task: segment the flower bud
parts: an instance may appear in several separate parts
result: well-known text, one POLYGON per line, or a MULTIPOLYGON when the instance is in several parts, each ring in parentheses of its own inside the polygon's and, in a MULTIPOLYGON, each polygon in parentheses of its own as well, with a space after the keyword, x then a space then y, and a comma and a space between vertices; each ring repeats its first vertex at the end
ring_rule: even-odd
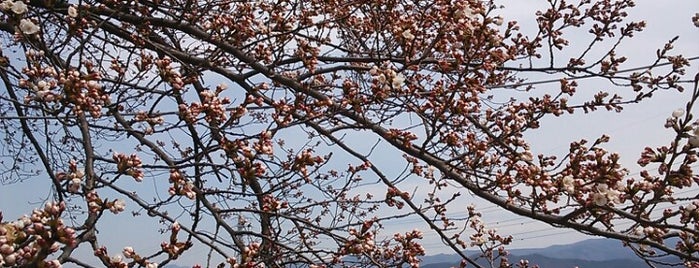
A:
POLYGON ((684 109, 678 109, 672 112, 672 117, 677 118, 678 118, 684 115, 685 112, 684 109))

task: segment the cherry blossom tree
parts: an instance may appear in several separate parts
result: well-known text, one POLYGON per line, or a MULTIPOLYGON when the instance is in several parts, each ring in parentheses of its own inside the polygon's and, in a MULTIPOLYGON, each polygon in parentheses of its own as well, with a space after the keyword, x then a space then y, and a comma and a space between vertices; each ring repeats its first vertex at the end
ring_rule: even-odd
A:
MULTIPOLYGON (((672 52, 674 38, 646 59, 647 66, 627 66, 620 49, 646 25, 626 18, 635 4, 629 0, 548 1, 549 7, 534 14, 539 29, 528 35, 521 31, 519 23, 497 15, 500 7, 491 1, 461 0, 274 1, 178 0, 140 1, 38 1, 4 0, 0 5, 0 78, 0 113, 4 138, 2 164, 4 184, 28 179, 49 181, 54 194, 43 207, 20 219, 0 219, 0 266, 57 267, 67 263, 88 268, 95 263, 110 267, 162 267, 198 247, 206 247, 210 254, 200 257, 202 265, 244 267, 420 266, 423 235, 434 235, 463 259, 462 266, 481 266, 462 250, 478 248, 494 267, 528 266, 527 261, 509 260, 505 248, 513 239, 490 228, 465 194, 471 194, 518 215, 583 233, 620 240, 651 264, 669 254, 690 268, 699 265, 699 202, 696 197, 676 194, 682 189, 696 189, 699 179, 693 172, 699 145, 699 128, 691 112, 699 95, 697 79, 687 79, 688 59, 672 52), (571 142, 567 154, 554 155, 533 151, 524 134, 540 126, 543 118, 598 111, 621 112, 626 105, 639 105, 661 91, 692 91, 691 98, 668 118, 665 127, 675 132, 665 147, 638 147, 641 175, 631 176, 617 154, 603 149, 609 137, 571 142), (162 226, 162 240, 153 242, 158 250, 146 251, 135 245, 113 248, 101 237, 112 228, 105 219, 110 214, 149 224, 155 218, 162 226), (427 228, 408 232, 387 233, 391 220, 408 217, 420 218, 427 228), (605 80, 613 89, 590 95, 578 89, 578 78, 605 80), (526 79, 537 74, 555 75, 556 87, 543 87, 526 79), (376 164, 383 158, 400 164, 388 170, 376 164), (571 45, 571 32, 588 34, 579 42, 571 45), (83 247, 94 253, 89 259, 74 253, 83 247), (465 212, 467 217, 454 218, 452 212, 465 212), (417 191, 408 182, 421 184, 417 191)), ((699 14, 692 22, 699 27, 699 14)))

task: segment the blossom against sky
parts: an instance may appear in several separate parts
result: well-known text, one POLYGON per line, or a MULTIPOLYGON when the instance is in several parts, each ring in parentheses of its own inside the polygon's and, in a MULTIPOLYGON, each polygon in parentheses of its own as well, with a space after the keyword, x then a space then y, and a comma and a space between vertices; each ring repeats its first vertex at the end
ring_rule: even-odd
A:
MULTIPOLYGON (((617 151, 624 156, 623 161, 630 166, 634 164, 641 150, 640 146, 665 143, 673 135, 662 128, 665 119, 675 110, 684 105, 687 96, 671 92, 660 92, 656 97, 637 106, 632 106, 620 115, 606 112, 597 112, 586 115, 578 113, 544 121, 541 129, 532 132, 530 137, 534 142, 533 152, 549 153, 565 150, 569 142, 581 138, 594 139, 605 133, 612 136, 611 151, 617 151)), ((623 48, 633 67, 648 64, 643 56, 652 53, 666 41, 679 34, 680 39, 675 46, 688 57, 697 56, 697 29, 691 27, 691 17, 697 9, 696 4, 691 1, 666 1, 661 3, 648 1, 639 3, 632 16, 647 19, 650 28, 623 48), (659 14, 672 14, 672 16, 659 16, 659 14)), ((512 215, 504 213, 474 197, 473 203, 478 207, 483 209, 484 214, 480 222, 491 227, 498 228, 505 234, 512 233, 517 234, 514 241, 523 241, 515 246, 535 247, 564 242, 560 237, 552 236, 537 240, 531 239, 532 220, 521 219, 518 225, 509 225, 503 228, 499 223, 512 219, 512 215)), ((125 216, 111 221, 105 221, 100 228, 114 248, 119 248, 129 245, 147 244, 157 246, 152 240, 163 239, 156 230, 161 226, 156 223, 151 226, 134 226, 125 216), (128 237, 112 231, 124 228, 137 231, 130 232, 128 237)), ((49 185, 41 185, 31 181, 0 187, 0 203, 4 211, 5 218, 11 219, 30 210, 35 204, 9 206, 4 204, 17 204, 16 200, 27 200, 41 202, 51 193, 38 191, 34 189, 49 189, 49 185)), ((507 1, 501 15, 505 21, 516 20, 521 22, 525 28, 532 23, 533 4, 537 1, 507 1)), ((420 222, 412 219, 400 219, 385 225, 387 234, 413 223, 418 226, 420 222)), ((615 194, 605 187, 596 187, 595 200, 602 203, 614 200, 615 194)), ((440 242, 428 234, 424 239, 429 254, 440 253, 440 242)), ((394 87, 402 86, 405 82, 405 78, 402 74, 389 72, 388 77, 383 77, 394 87)), ((394 159, 382 159, 381 154, 375 154, 372 160, 380 169, 390 169, 394 159)), ((20 22, 20 29, 26 34, 33 34, 39 31, 36 25, 20 22)), ((129 210, 129 203, 114 201, 109 209, 114 211, 129 210)), ((580 81, 580 89, 595 92, 600 90, 596 84, 580 81)), ((410 39, 415 38, 415 33, 406 30, 402 32, 403 38, 410 39)), ((191 253, 181 261, 196 261, 197 254, 191 253)), ((183 182, 182 187, 174 191, 183 190, 182 194, 187 195, 187 183, 183 182)), ((304 137, 288 137, 289 142, 302 141, 304 137)), ((586 36, 582 35, 578 38, 572 38, 573 42, 585 40, 586 36)), ((125 155, 115 155, 116 159, 129 158, 125 155)), ((421 190, 419 182, 414 185, 416 189, 421 190)), ((535 82, 542 77, 531 77, 535 82)), ((576 238, 567 234, 565 238, 576 238)), ((17 11, 23 12, 18 4, 17 11)), ((553 233, 545 230, 544 235, 553 233)), ((575 42, 571 47, 576 49, 575 42)), ((546 90, 545 84, 541 89, 546 90)), ((74 179, 81 177, 76 175, 74 179)))

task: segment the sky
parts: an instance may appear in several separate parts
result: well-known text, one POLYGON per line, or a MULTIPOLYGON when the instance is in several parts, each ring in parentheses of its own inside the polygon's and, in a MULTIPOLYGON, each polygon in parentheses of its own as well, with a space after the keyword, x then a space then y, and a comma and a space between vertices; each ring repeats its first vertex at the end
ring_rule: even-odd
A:
MULTIPOLYGON (((541 128, 527 132, 525 138, 532 144, 532 151, 535 155, 539 153, 563 155, 568 149, 570 142, 582 139, 592 141, 604 134, 611 136, 611 140, 605 147, 611 152, 618 152, 621 156, 621 162, 630 169, 630 176, 638 175, 639 167, 635 164, 644 146, 656 147, 668 144, 674 137, 674 132, 664 128, 663 124, 674 110, 685 107, 691 93, 687 85, 684 93, 666 91, 657 93, 654 97, 639 104, 626 107, 622 113, 599 111, 586 114, 577 112, 572 115, 564 115, 560 117, 550 117, 543 120, 541 128)), ((675 36, 680 36, 675 45, 676 51, 687 57, 699 57, 699 29, 692 25, 691 18, 699 9, 699 2, 691 1, 672 0, 670 1, 637 1, 637 6, 630 11, 630 18, 637 20, 645 20, 648 24, 646 29, 621 47, 620 53, 629 58, 626 68, 647 65, 651 60, 644 55, 651 55, 666 42, 675 36)), ((567 244, 592 237, 580 234, 572 230, 560 229, 506 212, 490 204, 474 198, 474 204, 483 211, 483 219, 489 227, 497 229, 500 234, 509 234, 515 236, 510 248, 540 248, 555 244, 567 244)), ((546 1, 524 0, 522 1, 499 1, 506 6, 500 11, 505 20, 517 20, 522 26, 523 32, 534 27, 532 13, 546 1)), ((609 88, 608 83, 597 81, 579 80, 578 92, 588 91, 592 94, 609 88)), ((430 254, 450 252, 440 241, 433 239, 425 244, 430 254)), ((699 70, 699 61, 695 60, 689 68, 685 79, 691 79, 699 70)), ((576 49, 576 40, 587 40, 582 32, 579 37, 575 36, 571 42, 571 48, 576 49)), ((409 230, 416 221, 406 220, 407 226, 401 230, 409 230)), ((554 87, 558 84, 542 85, 538 90, 554 87)), ((688 193, 696 194, 699 189, 695 189, 688 193)), ((612 89, 622 91, 627 89, 612 89)), ((431 237, 426 236, 426 242, 431 237)))
MULTIPOLYGON (((560 155, 568 150, 568 143, 581 139, 593 140, 604 134, 611 136, 611 140, 606 147, 610 152, 618 152, 622 157, 620 161, 630 168, 638 167, 635 163, 643 147, 665 145, 674 137, 674 133, 664 128, 665 119, 676 109, 684 107, 691 93, 686 89, 684 93, 670 92, 661 92, 652 98, 637 105, 627 106, 621 114, 601 111, 588 114, 578 113, 544 120, 540 129, 529 132, 527 138, 532 144, 532 151, 560 155)), ((648 24, 646 29, 621 47, 620 52, 629 58, 627 67, 631 67, 647 65, 651 60, 643 55, 651 55, 667 41, 675 36, 681 36, 674 47, 686 57, 699 56, 699 29, 691 25, 691 18, 699 9, 699 2, 686 0, 654 1, 642 0, 636 2, 637 6, 629 12, 630 18, 637 20, 645 20, 648 24)), ((554 229, 547 225, 499 212, 493 212, 493 218, 490 222, 501 223, 493 225, 503 232, 517 234, 511 248, 536 248, 556 244, 566 244, 590 237, 579 234, 571 230, 554 229)), ((532 7, 545 1, 526 0, 522 1, 501 1, 507 7, 501 11, 504 18, 515 18, 521 22, 523 29, 531 28, 531 13, 532 7)), ((579 81, 580 85, 578 91, 590 90, 596 92, 608 88, 607 84, 596 81, 579 81)), ((685 79, 691 79, 699 70, 699 61, 693 61, 685 79)), ((637 175, 638 170, 630 170, 631 175, 637 175)), ((576 42, 571 42, 571 47, 575 46, 576 42)))
MULTIPOLYGON (((689 91, 681 94, 676 92, 661 92, 653 98, 635 106, 628 106, 622 113, 598 112, 587 114, 578 113, 543 121, 540 129, 530 132, 528 138, 532 144, 534 153, 559 154, 566 151, 569 142, 583 138, 593 140, 603 134, 611 135, 611 142, 607 145, 608 150, 622 154, 622 162, 632 168, 644 146, 663 145, 671 140, 674 134, 662 127, 673 110, 686 106, 689 91)), ((692 0, 640 0, 630 14, 631 18, 647 20, 648 28, 622 47, 621 52, 629 57, 626 67, 645 66, 650 60, 644 55, 651 55, 668 40, 679 34, 676 49, 687 57, 699 56, 699 29, 691 25, 691 17, 699 11, 699 2, 692 0)), ((554 244, 566 244, 588 238, 571 230, 554 229, 547 225, 513 215, 474 197, 473 202, 482 211, 484 221, 491 227, 497 228, 502 234, 513 234, 515 238, 512 248, 533 248, 544 247, 554 244)), ((51 194, 48 185, 40 185, 46 180, 37 180, 0 186, 0 207, 6 220, 12 220, 30 211, 51 194)), ((128 229, 131 236, 126 238, 119 232, 102 232, 104 241, 112 241, 116 249, 129 244, 146 246, 143 250, 156 249, 160 241, 167 238, 152 230, 159 226, 155 221, 151 227, 144 227, 142 222, 137 225, 127 217, 116 217, 108 214, 104 220, 118 229, 128 229)), ((518 20, 525 32, 533 26, 533 12, 544 1, 526 0, 501 1, 506 7, 499 12, 507 20, 518 20)), ((417 227, 425 228, 424 224, 414 219, 400 219, 387 226, 385 233, 405 232, 417 227)), ((434 236, 426 234, 423 245, 430 255, 449 252, 434 236)), ((579 90, 588 90, 595 92, 606 88, 608 84, 582 80, 579 90)), ((192 265, 205 252, 195 251, 183 257, 179 264, 192 265)), ((392 159, 377 159, 376 165, 387 168, 395 164, 392 159)), ((687 79, 699 71, 699 61, 693 61, 687 79)), ((81 254, 91 254, 85 250, 81 254)), ((639 171, 632 170, 631 175, 639 171)), ((580 40, 586 38, 582 34, 580 40)))

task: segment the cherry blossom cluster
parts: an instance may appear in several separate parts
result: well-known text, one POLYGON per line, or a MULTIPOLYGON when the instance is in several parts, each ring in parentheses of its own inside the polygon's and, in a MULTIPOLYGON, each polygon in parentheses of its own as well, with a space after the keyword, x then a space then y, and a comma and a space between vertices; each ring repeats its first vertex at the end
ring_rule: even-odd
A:
MULTIPOLYGON (((227 258, 226 263, 232 268, 238 268, 259 267, 264 267, 264 263, 258 262, 257 259, 259 259, 259 255, 260 243, 254 242, 246 246, 244 249, 240 259, 233 257, 227 258)), ((313 265, 309 266, 313 268, 313 265)))
POLYGON ((405 204, 401 199, 406 199, 410 198, 410 194, 407 192, 401 191, 398 189, 394 187, 389 187, 387 191, 385 200, 386 204, 390 207, 394 206, 399 209, 402 209, 405 204), (396 197, 400 197, 397 200, 396 197))
POLYGON ((28 10, 27 5, 22 1, 18 1, 6 0, 2 2, 0 2, 0 9, 4 12, 11 12, 17 15, 21 15, 27 12, 28 10))
POLYGON ((320 49, 312 44, 312 43, 304 39, 298 40, 298 45, 294 53, 297 56, 301 59, 303 64, 305 68, 311 72, 314 72, 318 65, 317 57, 320 52, 320 49))
POLYGON ((95 22, 88 17, 84 16, 80 16, 80 9, 86 7, 82 5, 77 5, 71 4, 65 9, 66 11, 65 21, 66 21, 68 33, 77 37, 83 37, 85 31, 90 28, 94 27, 95 22))
MULTIPOLYGON (((187 108, 188 110, 185 114, 189 117, 204 113, 205 115, 204 119, 209 123, 219 124, 224 122, 227 118, 226 111, 226 105, 231 103, 230 98, 226 97, 220 98, 219 95, 226 89, 226 85, 219 85, 214 92, 209 90, 205 90, 199 93, 201 102, 194 102, 187 108)), ((180 105, 180 110, 182 110, 182 105, 180 105)))
POLYGON ((133 248, 128 246, 123 248, 121 254, 117 254, 110 257, 106 247, 103 246, 94 251, 94 255, 103 259, 109 264, 109 267, 122 268, 126 268, 131 266, 126 260, 131 260, 135 263, 141 265, 141 267, 150 268, 154 268, 158 267, 158 263, 154 262, 151 262, 137 254, 133 248))
POLYGON ((637 162, 641 167, 644 167, 651 163, 656 163, 660 162, 661 163, 665 161, 668 154, 670 150, 667 146, 663 146, 655 149, 648 147, 644 148, 643 153, 642 151, 641 156, 637 162))
POLYGON ((398 263, 404 262, 411 267, 416 268, 420 267, 420 263, 421 261, 419 257, 425 255, 425 248, 415 240, 423 239, 423 233, 419 230, 416 229, 404 234, 398 233, 394 233, 393 240, 398 244, 392 247, 387 242, 384 246, 384 250, 380 250, 382 254, 381 259, 386 260, 393 260, 398 263))
POLYGON ((469 240, 465 241, 460 238, 461 233, 457 233, 452 237, 458 245, 464 248, 471 246, 474 246, 479 248, 484 256, 491 260, 495 259, 493 255, 496 252, 503 262, 507 262, 505 257, 508 253, 504 249, 504 247, 512 242, 512 236, 502 236, 498 234, 496 229, 492 228, 488 228, 481 218, 481 213, 477 212, 474 205, 467 206, 468 216, 467 226, 472 232, 469 236, 469 240))
POLYGON ((362 104, 367 103, 369 99, 368 97, 360 92, 359 84, 355 81, 351 79, 345 79, 342 83, 343 97, 339 103, 342 106, 348 106, 359 111, 365 108, 363 108, 362 104))
POLYGON ((355 174, 362 171, 365 171, 372 167, 372 166, 371 162, 367 161, 364 162, 358 165, 348 164, 347 172, 348 172, 351 174, 355 174))
POLYGON ((151 69, 154 63, 154 56, 151 54, 144 52, 146 51, 141 51, 139 54, 139 60, 133 63, 135 64, 136 70, 140 72, 144 72, 151 69))
POLYGON ((102 74, 97 69, 91 61, 84 60, 83 65, 87 71, 85 75, 76 69, 68 70, 64 73, 60 73, 58 79, 58 85, 63 87, 63 92, 62 99, 74 105, 73 109, 75 114, 80 114, 87 111, 93 118, 99 118, 102 114, 102 110, 103 106, 111 103, 109 94, 104 91, 99 81, 102 79, 102 74))
POLYGON ((261 207, 264 212, 277 212, 282 209, 290 207, 289 206, 287 201, 281 201, 277 198, 271 195, 268 194, 263 196, 262 201, 261 207))
MULTIPOLYGON (((695 252, 699 251, 699 236, 690 232, 684 231, 679 232, 679 240, 674 247, 678 250, 684 251, 695 252)), ((697 216, 697 201, 694 201, 693 203, 685 207, 681 208, 682 212, 682 217, 685 217, 685 215, 689 215, 689 217, 693 217, 693 225, 689 225, 695 229, 699 227, 699 220, 697 216)), ((685 263, 685 267, 696 267, 699 263, 699 262, 687 261, 685 263)))
POLYGON ((55 175, 59 181, 67 181, 67 188, 68 192, 73 193, 79 193, 85 175, 84 171, 77 166, 77 162, 74 160, 70 160, 68 170, 67 172, 60 172, 55 175))
POLYGON ((96 249, 93 253, 96 256, 101 258, 106 259, 110 267, 123 268, 127 268, 128 264, 123 260, 123 256, 119 255, 109 256, 108 253, 107 248, 104 246, 101 247, 96 249))
POLYGON ((126 204, 124 200, 120 199, 115 199, 115 200, 104 203, 111 213, 112 212, 113 214, 117 214, 124 211, 126 204))
POLYGON ((182 228, 178 222, 174 222, 170 227, 171 233, 169 242, 162 242, 160 246, 163 251, 168 254, 171 259, 176 259, 183 253, 188 249, 192 247, 191 241, 178 241, 177 236, 181 229, 182 228))
POLYGON ((25 216, 13 222, 3 222, 1 213, 0 216, 0 267, 49 267, 56 268, 62 266, 58 260, 46 260, 50 254, 57 252, 61 247, 61 245, 71 246, 76 243, 76 234, 75 230, 65 225, 60 216, 66 208, 64 203, 60 203, 48 203, 41 209, 35 209, 30 216, 25 216))
POLYGON ((383 100, 394 94, 395 92, 399 92, 406 83, 406 77, 402 74, 396 72, 393 68, 373 66, 369 71, 372 79, 372 83, 371 87, 373 95, 378 100, 383 100))
MULTIPOLYGON (((594 143, 592 148, 588 148, 585 140, 571 143, 569 167, 553 179, 537 180, 537 173, 540 169, 529 165, 527 170, 535 172, 519 173, 527 184, 540 187, 541 193, 536 198, 540 201, 540 205, 552 213, 560 213, 557 208, 548 210, 549 201, 558 202, 561 193, 566 193, 579 203, 587 207, 603 207, 612 206, 623 203, 627 198, 628 187, 623 179, 628 172, 618 164, 619 154, 609 153, 597 146, 609 140, 607 136, 603 136, 594 143)), ((543 167, 554 164, 551 159, 542 159, 543 167)))
POLYGON ((261 247, 260 243, 255 242, 251 242, 253 243, 248 244, 243 250, 241 258, 241 262, 242 262, 248 267, 259 267, 259 264, 255 264, 255 260, 259 258, 260 251, 261 247))
POLYGON ((117 163, 117 173, 127 175, 133 177, 137 182, 141 182, 144 177, 144 173, 142 169, 142 162, 139 156, 135 154, 132 154, 128 156, 122 153, 118 153, 114 152, 112 159, 117 163))
POLYGON ((617 182, 616 187, 610 188, 606 183, 600 183, 595 186, 595 191, 593 191, 590 198, 593 204, 597 206, 604 206, 612 204, 617 204, 621 203, 622 192, 617 189, 625 190, 625 185, 621 182, 617 182))
POLYGON ((185 196, 190 199, 195 199, 196 193, 194 190, 194 184, 186 179, 182 173, 175 169, 171 169, 170 171, 169 182, 173 184, 169 187, 168 191, 170 195, 180 195, 185 196))
POLYGON ((175 69, 172 65, 172 60, 169 56, 162 57, 164 58, 153 60, 158 69, 159 74, 164 81, 171 85, 174 90, 181 90, 184 88, 185 82, 180 72, 175 69))
POLYGON ((39 33, 40 27, 32 19, 28 18, 23 18, 26 13, 28 13, 28 6, 24 2, 20 0, 16 1, 9 0, 5 0, 0 3, 0 11, 4 12, 13 16, 17 18, 20 18, 17 27, 18 30, 17 35, 25 35, 30 36, 39 33))
MULTIPOLYGON (((420 256, 425 256, 425 248, 417 241, 423 238, 423 233, 416 229, 403 234, 399 233, 395 233, 392 238, 382 242, 376 241, 376 230, 371 229, 379 222, 376 218, 362 222, 360 231, 354 228, 349 228, 349 237, 334 258, 333 263, 341 263, 340 257, 344 255, 362 255, 369 256, 373 259, 387 265, 394 264, 407 264, 411 267, 419 267, 420 263, 420 256)), ((315 267, 328 267, 323 265, 318 265, 315 267)))
POLYGON ((254 143, 253 148, 257 153, 257 154, 266 155, 273 155, 273 149, 272 132, 270 131, 264 131, 259 134, 259 138, 257 142, 254 143))
POLYGON ((576 184, 582 184, 581 180, 577 180, 571 175, 567 175, 562 177, 562 179, 560 179, 560 185, 559 187, 569 193, 574 193, 576 188, 576 184))
POLYGON ((694 200, 693 202, 683 207, 681 207, 681 217, 680 222, 685 224, 688 223, 693 222, 695 226, 695 227, 699 227, 699 200, 694 200))
POLYGON ((122 251, 122 255, 126 258, 131 259, 140 258, 133 248, 131 247, 124 247, 122 251))
POLYGON ((194 102, 190 105, 184 104, 180 104, 178 108, 179 112, 181 118, 190 123, 195 121, 197 116, 202 113, 206 115, 204 118, 208 123, 219 124, 223 123, 227 119, 226 110, 226 105, 231 103, 231 99, 227 97, 219 98, 219 94, 226 89, 226 85, 218 85, 215 91, 205 90, 199 93, 201 102, 194 102))
MULTIPOLYGON (((278 8, 282 9, 284 5, 277 5, 271 6, 265 2, 258 2, 257 5, 247 4, 243 5, 237 12, 231 12, 225 8, 223 9, 213 9, 194 18, 203 21, 202 28, 217 38, 228 41, 234 44, 240 45, 262 36, 269 36, 273 30, 279 35, 279 29, 276 25, 283 23, 284 14, 280 14, 277 10, 272 10, 278 8), (255 14, 251 11, 256 8, 260 12, 255 14), (236 33, 235 37, 230 37, 231 33, 236 33), (266 22, 264 18, 270 18, 266 22)), ((273 60, 274 48, 265 42, 260 42, 254 45, 252 56, 256 59, 270 64, 273 60)), ((196 13, 186 15, 193 17, 196 13)), ((224 60, 220 63, 229 63, 224 60)))
POLYGON ((223 149, 226 153, 227 157, 233 161, 240 176, 246 180, 248 180, 263 176, 267 171, 265 165, 259 161, 255 160, 258 155, 254 152, 263 153, 263 151, 271 149, 271 147, 266 147, 269 141, 265 141, 267 133, 262 133, 258 144, 256 144, 251 148, 248 140, 240 139, 236 139, 231 141, 224 138, 222 142, 223 149), (256 147, 261 150, 257 152, 256 147))
POLYGON ((409 131, 402 130, 398 129, 390 129, 388 133, 386 138, 402 143, 405 146, 409 146, 413 143, 411 142, 418 139, 418 137, 416 134, 409 131))
POLYGON ((469 218, 469 225, 472 229, 477 231, 470 236, 471 242, 471 246, 477 246, 479 247, 485 245, 488 241, 488 236, 493 230, 486 228, 485 224, 478 215, 469 218))
POLYGON ((296 110, 294 104, 290 103, 286 100, 281 100, 276 101, 272 104, 275 110, 274 114, 272 114, 272 117, 277 124, 281 126, 286 126, 290 124, 293 120, 293 114, 296 110))
POLYGON ((45 58, 45 52, 42 50, 29 49, 24 53, 30 65, 23 68, 23 73, 27 75, 30 79, 20 79, 19 84, 22 87, 30 89, 31 95, 25 96, 25 103, 29 103, 32 101, 36 101, 42 103, 54 103, 62 99, 61 93, 55 90, 59 84, 60 75, 59 74, 54 67, 49 66, 43 67, 41 65, 41 60, 45 58))
POLYGON ((88 205, 88 211, 91 213, 98 213, 102 211, 102 206, 103 202, 102 200, 97 193, 94 190, 89 192, 84 196, 88 205))
POLYGON ((374 223, 375 222, 370 220, 363 223, 361 231, 354 228, 349 228, 349 234, 350 236, 344 244, 339 253, 341 255, 351 254, 354 255, 359 255, 365 253, 370 253, 375 250, 376 246, 375 236, 375 232, 369 230, 374 223))
POLYGON ((85 195, 85 199, 88 205, 88 209, 90 213, 101 213, 104 209, 108 210, 114 214, 117 214, 125 210, 126 204, 124 200, 120 199, 109 200, 100 198, 95 190, 89 192, 85 195))
POLYGON ((295 171, 300 171, 303 177, 307 178, 309 174, 308 168, 313 166, 321 164, 327 160, 320 156, 314 156, 312 150, 308 149, 301 152, 296 156, 292 165, 291 169, 295 171))

